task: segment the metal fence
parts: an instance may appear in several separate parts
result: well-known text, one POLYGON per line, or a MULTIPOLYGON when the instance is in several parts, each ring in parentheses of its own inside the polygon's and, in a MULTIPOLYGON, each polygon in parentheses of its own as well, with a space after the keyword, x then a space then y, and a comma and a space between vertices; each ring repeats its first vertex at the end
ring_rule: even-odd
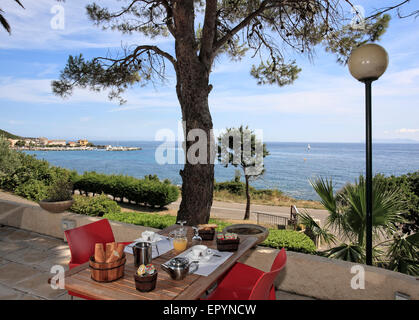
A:
POLYGON ((254 212, 256 215, 257 220, 257 224, 263 223, 267 224, 276 225, 278 226, 278 229, 285 228, 288 224, 288 218, 263 212, 254 212))

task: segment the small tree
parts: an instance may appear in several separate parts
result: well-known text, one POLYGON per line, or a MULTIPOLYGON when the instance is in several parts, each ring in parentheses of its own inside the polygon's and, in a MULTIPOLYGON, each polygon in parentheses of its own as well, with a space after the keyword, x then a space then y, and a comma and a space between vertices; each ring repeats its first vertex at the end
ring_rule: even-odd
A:
POLYGON ((266 148, 266 144, 256 138, 256 134, 246 126, 246 127, 241 126, 238 128, 228 128, 225 133, 221 134, 218 138, 218 158, 224 165, 226 168, 230 164, 236 167, 241 167, 243 171, 245 179, 246 203, 246 208, 244 220, 248 220, 250 216, 250 202, 249 181, 254 180, 261 176, 265 172, 263 160, 269 153, 266 148))

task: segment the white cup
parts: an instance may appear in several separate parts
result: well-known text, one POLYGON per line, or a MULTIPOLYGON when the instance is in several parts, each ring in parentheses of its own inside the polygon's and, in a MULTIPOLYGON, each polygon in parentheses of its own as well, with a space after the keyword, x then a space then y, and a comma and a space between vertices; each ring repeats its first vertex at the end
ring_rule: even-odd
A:
POLYGON ((203 258, 211 254, 211 249, 204 245, 196 245, 192 247, 192 253, 195 258, 203 258))
POLYGON ((149 242, 153 242, 155 237, 155 232, 151 231, 144 231, 143 233, 142 231, 142 236, 143 240, 149 242))

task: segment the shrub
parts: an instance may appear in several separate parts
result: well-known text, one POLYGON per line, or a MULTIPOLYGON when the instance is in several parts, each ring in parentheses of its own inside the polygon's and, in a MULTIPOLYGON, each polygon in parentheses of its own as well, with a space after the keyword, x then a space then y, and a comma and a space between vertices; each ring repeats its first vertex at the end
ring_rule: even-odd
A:
MULTIPOLYGON (((245 184, 237 179, 233 180, 224 182, 214 183, 214 191, 226 191, 232 194, 241 196, 245 196, 245 184)), ((279 197, 283 195, 282 191, 275 189, 256 189, 249 185, 249 191, 252 198, 257 199, 270 199, 273 197, 279 197)))
MULTIPOLYGON (((220 191, 225 190, 229 192, 230 193, 238 195, 244 195, 245 193, 245 184, 239 181, 228 181, 224 182, 216 183, 214 185, 214 190, 216 191, 220 191)), ((255 188, 251 187, 248 189, 251 190, 255 188)))
POLYGON ((63 179, 57 179, 48 187, 48 191, 47 196, 45 200, 52 202, 63 201, 71 200, 72 198, 72 184, 69 180, 63 179))
POLYGON ((33 156, 10 149, 8 141, 0 140, 0 188, 10 191, 18 192, 21 195, 33 200, 35 198, 39 200, 40 196, 36 195, 37 190, 44 190, 43 186, 47 186, 58 180, 73 180, 77 174, 76 172, 61 168, 52 166, 46 161, 37 159, 33 156), (25 186, 23 186, 29 182, 29 186, 25 187, 25 186), (38 181, 40 183, 34 183, 34 181, 38 181))
POLYGON ((75 180, 74 185, 74 189, 86 193, 90 192, 94 194, 100 193, 104 193, 112 196, 114 199, 117 198, 121 201, 125 198, 138 204, 140 203, 145 205, 163 207, 177 200, 179 196, 179 191, 177 187, 165 181, 161 182, 156 176, 147 176, 143 179, 137 179, 133 177, 121 175, 111 175, 99 174, 95 172, 86 172, 75 180))
POLYGON ((92 197, 85 197, 77 195, 74 196, 74 202, 70 210, 74 212, 79 214, 83 214, 91 216, 99 216, 99 217, 110 214, 116 214, 121 213, 121 209, 118 204, 114 201, 110 199, 105 195, 101 195, 92 197))
POLYGON ((261 245, 264 246, 280 249, 283 247, 291 251, 295 251, 305 253, 316 253, 316 247, 313 241, 309 237, 302 233, 296 231, 290 230, 277 230, 271 229, 267 238, 261 245))
POLYGON ((403 224, 402 228, 403 232, 408 234, 418 232, 419 230, 419 171, 402 175, 397 177, 393 176, 386 177, 381 174, 376 175, 373 179, 378 179, 383 181, 387 186, 389 190, 396 188, 399 188, 400 192, 400 198, 405 205, 402 216, 406 219, 406 223, 403 224))
POLYGON ((37 202, 46 198, 48 194, 48 187, 44 182, 36 180, 30 180, 25 183, 20 185, 15 189, 15 193, 18 195, 33 201, 37 201, 37 202))

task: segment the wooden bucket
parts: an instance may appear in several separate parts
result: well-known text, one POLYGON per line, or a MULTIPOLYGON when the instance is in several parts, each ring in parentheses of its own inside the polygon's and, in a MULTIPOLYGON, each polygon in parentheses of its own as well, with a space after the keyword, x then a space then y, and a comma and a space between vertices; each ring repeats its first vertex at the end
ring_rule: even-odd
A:
POLYGON ((126 260, 125 252, 120 260, 109 263, 99 263, 94 261, 94 256, 91 256, 89 262, 89 266, 91 270, 91 278, 96 281, 101 282, 110 282, 115 281, 123 277, 126 260))
POLYGON ((217 250, 220 251, 237 251, 240 242, 240 238, 238 237, 237 239, 233 239, 223 240, 217 239, 216 244, 217 242, 217 250))
POLYGON ((148 292, 154 290, 156 286, 157 278, 157 273, 156 271, 153 275, 147 276, 139 276, 136 274, 134 274, 135 284, 137 290, 143 292, 148 292))

